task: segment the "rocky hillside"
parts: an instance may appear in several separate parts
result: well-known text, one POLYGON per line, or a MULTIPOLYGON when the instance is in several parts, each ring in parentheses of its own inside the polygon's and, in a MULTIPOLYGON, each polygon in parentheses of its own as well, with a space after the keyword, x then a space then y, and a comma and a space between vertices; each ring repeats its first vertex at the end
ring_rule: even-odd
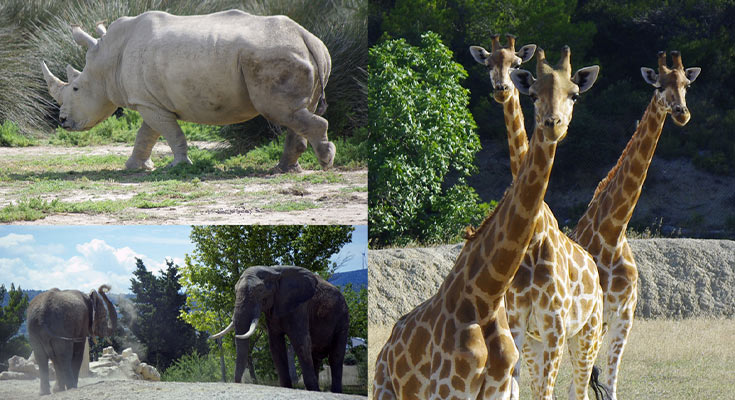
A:
MULTIPOLYGON (((680 239, 648 239, 644 240, 630 240, 639 270, 639 299, 636 313, 639 318, 735 317, 735 241, 723 240, 680 239)), ((369 251, 369 324, 391 324, 418 304, 436 292, 447 273, 452 267, 462 244, 425 248, 413 248, 374 250, 369 251)))

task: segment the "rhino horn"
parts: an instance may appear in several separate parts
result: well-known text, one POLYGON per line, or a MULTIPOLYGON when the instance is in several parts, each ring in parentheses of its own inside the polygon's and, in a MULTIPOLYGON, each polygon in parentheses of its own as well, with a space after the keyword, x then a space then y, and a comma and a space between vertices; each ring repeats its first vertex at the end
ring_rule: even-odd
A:
POLYGON ((51 73, 44 61, 42 61, 42 68, 43 74, 47 84, 50 95, 61 105, 62 102, 61 90, 66 84, 51 73))
POLYGON ((66 73, 68 82, 73 82, 81 73, 81 72, 77 70, 70 65, 67 64, 66 69, 66 73))
POLYGON ((90 48, 96 46, 97 40, 81 29, 77 24, 72 27, 72 36, 76 43, 84 47, 90 48))
POLYGON ((97 35, 101 37, 105 35, 106 33, 106 29, 104 25, 105 21, 101 21, 96 23, 96 31, 97 35))

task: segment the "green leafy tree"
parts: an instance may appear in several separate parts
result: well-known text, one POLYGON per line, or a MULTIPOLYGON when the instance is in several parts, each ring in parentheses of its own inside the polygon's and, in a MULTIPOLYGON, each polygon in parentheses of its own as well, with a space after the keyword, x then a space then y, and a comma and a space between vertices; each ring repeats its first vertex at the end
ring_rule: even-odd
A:
POLYGON ((22 292, 20 286, 16 289, 12 282, 8 292, 4 284, 0 286, 0 305, 7 294, 9 298, 7 305, 0 307, 0 365, 4 365, 9 357, 16 355, 20 355, 26 358, 30 353, 30 347, 27 340, 24 336, 15 336, 17 333, 25 318, 24 315, 29 303, 28 296, 22 292))
MULTIPOLYGON (((182 318, 200 331, 219 332, 231 322, 235 298, 234 287, 241 274, 250 266, 263 265, 296 265, 310 270, 324 277, 328 276, 334 266, 328 259, 349 242, 354 228, 350 226, 254 226, 192 226, 191 240, 197 245, 192 255, 186 255, 184 266, 181 270, 181 282, 187 293, 187 304, 191 311, 180 313, 182 318)), ((251 376, 266 381, 274 381, 276 376, 269 350, 264 324, 261 323, 250 341, 251 358, 255 365, 250 370, 251 376)), ((223 343, 224 358, 235 358, 234 336, 231 332, 223 343)))
POLYGON ((400 245, 412 240, 423 242, 437 242, 456 237, 465 225, 480 222, 487 212, 488 207, 479 203, 477 193, 465 184, 463 178, 475 170, 473 163, 475 153, 481 148, 475 131, 476 126, 468 108, 468 91, 459 84, 467 75, 463 67, 452 60, 452 52, 443 44, 437 34, 427 33, 422 36, 420 47, 412 47, 403 39, 385 41, 369 50, 369 100, 372 156, 369 163, 369 227, 372 246, 400 245), (450 172, 458 176, 454 185, 446 182, 450 172))
POLYGON ((162 271, 160 276, 156 276, 147 270, 142 260, 136 259, 136 270, 132 273, 135 277, 131 279, 131 289, 135 296, 134 302, 137 313, 132 325, 132 331, 135 335, 147 348, 146 360, 160 370, 164 370, 176 359, 195 350, 205 354, 207 349, 204 335, 199 335, 192 326, 181 318, 179 314, 185 314, 190 310, 186 304, 186 295, 181 292, 181 285, 179 281, 179 267, 171 260, 167 260, 167 269, 162 271))
MULTIPOLYGON (((349 336, 355 338, 361 338, 368 341, 367 316, 367 289, 363 288, 358 291, 354 290, 351 283, 349 283, 341 289, 348 306, 350 313, 350 325, 349 336)), ((362 384, 367 384, 367 346, 357 346, 349 350, 355 358, 355 362, 358 367, 358 374, 362 384)))

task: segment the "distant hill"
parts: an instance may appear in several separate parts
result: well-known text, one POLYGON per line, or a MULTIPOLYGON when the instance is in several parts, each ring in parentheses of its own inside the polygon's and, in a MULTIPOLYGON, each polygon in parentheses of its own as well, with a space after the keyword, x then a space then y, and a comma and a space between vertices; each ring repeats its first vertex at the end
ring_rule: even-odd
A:
POLYGON ((351 282, 354 290, 359 290, 363 288, 367 287, 367 269, 361 269, 357 270, 345 272, 338 272, 333 274, 329 281, 331 283, 338 287, 342 287, 351 282))

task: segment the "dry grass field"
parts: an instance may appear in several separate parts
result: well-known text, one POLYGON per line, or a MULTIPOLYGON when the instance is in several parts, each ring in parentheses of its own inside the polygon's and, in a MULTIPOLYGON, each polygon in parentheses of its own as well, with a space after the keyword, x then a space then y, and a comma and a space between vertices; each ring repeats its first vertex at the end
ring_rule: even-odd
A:
MULTIPOLYGON (((618 398, 623 399, 707 400, 714 399, 731 399, 735 398, 735 332, 735 319, 687 319, 683 320, 636 320, 623 360, 618 389, 618 398)), ((371 381, 374 372, 375 358, 390 334, 391 326, 374 326, 369 327, 369 375, 371 381)), ((566 356, 556 383, 556 398, 566 399, 570 381, 570 365, 566 356)), ((523 370, 521 378, 521 398, 530 399, 527 374, 523 370)), ((591 390, 590 397, 594 398, 591 390)))

